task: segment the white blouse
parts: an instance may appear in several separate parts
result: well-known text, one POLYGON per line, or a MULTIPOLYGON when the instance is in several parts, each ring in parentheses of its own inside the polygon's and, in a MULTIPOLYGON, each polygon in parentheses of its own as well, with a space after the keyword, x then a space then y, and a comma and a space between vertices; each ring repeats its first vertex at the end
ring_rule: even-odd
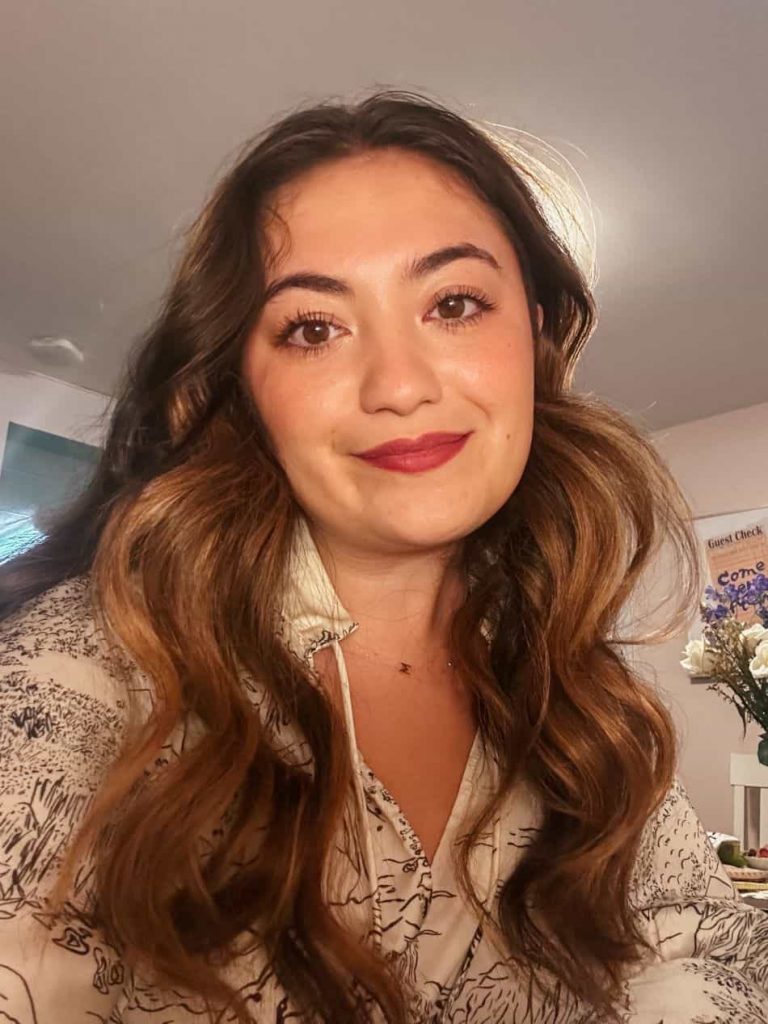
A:
MULTIPOLYGON (((87 577, 61 583, 3 622, 0 659, 0 1022, 19 1024, 202 1024, 208 1019, 201 1000, 187 992, 159 990, 125 967, 117 950, 87 924, 81 912, 92 882, 88 869, 82 871, 64 922, 51 919, 44 904, 64 847, 78 825, 116 753, 127 723, 128 696, 125 682, 91 615, 87 577)), ((558 984, 545 998, 529 997, 525 983, 460 893, 453 860, 456 842, 476 805, 493 786, 497 767, 476 735, 447 826, 431 864, 397 803, 365 763, 358 750, 343 651, 344 639, 358 626, 340 604, 305 524, 298 529, 283 611, 283 639, 311 668, 316 651, 331 646, 339 669, 350 748, 356 767, 356 803, 340 828, 335 846, 336 870, 325 894, 347 925, 386 955, 417 994, 412 1010, 413 1024, 597 1024, 598 1018, 558 984)), ((626 981, 624 1019, 627 1024, 764 1024, 768 1021, 768 914, 740 902, 679 780, 656 815, 646 824, 634 872, 631 900, 642 928, 657 952, 626 981)), ((476 890, 493 918, 501 887, 541 824, 541 813, 533 791, 521 783, 475 849, 470 864, 476 890)), ((299 1021, 295 1007, 273 973, 254 934, 226 972, 259 1024, 299 1021)), ((284 758, 306 765, 310 753, 258 684, 243 682, 284 758)), ((170 739, 156 770, 194 741, 198 725, 188 717, 170 739)), ((136 671, 131 685, 134 701, 151 702, 151 683, 136 671)))

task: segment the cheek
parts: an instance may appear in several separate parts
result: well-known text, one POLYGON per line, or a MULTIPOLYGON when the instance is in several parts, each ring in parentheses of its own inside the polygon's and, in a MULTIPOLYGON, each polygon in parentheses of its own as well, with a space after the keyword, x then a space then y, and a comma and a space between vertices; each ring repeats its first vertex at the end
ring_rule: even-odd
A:
POLYGON ((259 366, 251 365, 246 372, 250 391, 265 427, 284 466, 315 458, 319 447, 331 443, 336 432, 334 413, 337 406, 329 392, 306 367, 294 367, 290 364, 276 364, 271 362, 259 366))
POLYGON ((505 502, 518 486, 529 457, 533 434, 534 412, 534 383, 533 340, 518 337, 507 343, 488 346, 482 358, 475 361, 471 381, 475 403, 483 415, 487 429, 483 463, 485 468, 480 471, 485 485, 477 490, 487 504, 483 511, 484 516, 492 514, 505 502))
POLYGON ((513 338, 502 343, 492 341, 474 354, 472 359, 463 367, 463 378, 466 391, 472 394, 477 405, 481 407, 497 427, 521 427, 533 416, 534 381, 533 342, 529 338, 513 338))
POLYGON ((281 459, 285 450, 291 446, 293 434, 297 425, 304 423, 304 410, 306 403, 306 396, 301 388, 295 386, 296 382, 291 382, 290 377, 283 373, 268 360, 262 360, 253 355, 244 363, 244 373, 248 388, 259 415, 281 459))

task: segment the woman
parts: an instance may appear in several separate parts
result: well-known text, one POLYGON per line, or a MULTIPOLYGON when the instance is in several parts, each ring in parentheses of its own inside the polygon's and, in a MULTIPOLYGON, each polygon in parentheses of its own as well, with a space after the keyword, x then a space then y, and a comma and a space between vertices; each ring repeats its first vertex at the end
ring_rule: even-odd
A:
POLYGON ((684 592, 674 629, 699 591, 685 503, 650 444, 613 410, 570 389, 575 364, 593 325, 593 303, 583 277, 539 212, 525 171, 486 132, 421 96, 384 91, 353 106, 327 104, 294 113, 264 133, 223 180, 191 231, 178 272, 116 404, 103 457, 91 489, 38 547, 3 568, 3 915, 0 925, 2 1013, 25 1022, 357 1021, 670 1022, 768 1020, 768 923, 740 903, 675 775, 675 736, 667 710, 624 661, 614 626, 644 567, 665 537, 679 555, 684 592))

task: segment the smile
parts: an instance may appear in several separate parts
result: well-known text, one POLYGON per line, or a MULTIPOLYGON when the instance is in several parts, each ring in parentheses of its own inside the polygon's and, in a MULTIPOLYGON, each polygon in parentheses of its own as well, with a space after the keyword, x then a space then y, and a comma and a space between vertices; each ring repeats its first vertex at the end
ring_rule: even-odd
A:
POLYGON ((356 457, 377 468, 400 472, 415 473, 435 468, 447 462, 459 453, 470 436, 470 432, 461 434, 451 433, 429 433, 413 439, 397 439, 359 453, 354 453, 356 457))

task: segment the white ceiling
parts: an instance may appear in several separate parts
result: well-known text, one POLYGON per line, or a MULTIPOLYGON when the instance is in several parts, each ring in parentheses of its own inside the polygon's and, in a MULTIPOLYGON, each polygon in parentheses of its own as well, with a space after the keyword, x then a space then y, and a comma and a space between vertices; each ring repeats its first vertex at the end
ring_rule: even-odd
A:
POLYGON ((556 145, 574 165, 590 194, 597 216, 600 321, 576 384, 604 395, 654 429, 764 401, 768 379, 766 241, 768 3, 764 0, 442 0, 384 0, 284 0, 280 3, 228 0, 3 0, 0 42, 0 206, 0 358, 5 365, 36 369, 108 394, 127 350, 152 313, 171 267, 179 231, 189 221, 226 160, 241 141, 299 102, 365 93, 376 85, 422 90, 469 115, 522 128, 556 145), (83 364, 52 369, 29 350, 28 341, 42 335, 67 336, 86 353, 83 364))

